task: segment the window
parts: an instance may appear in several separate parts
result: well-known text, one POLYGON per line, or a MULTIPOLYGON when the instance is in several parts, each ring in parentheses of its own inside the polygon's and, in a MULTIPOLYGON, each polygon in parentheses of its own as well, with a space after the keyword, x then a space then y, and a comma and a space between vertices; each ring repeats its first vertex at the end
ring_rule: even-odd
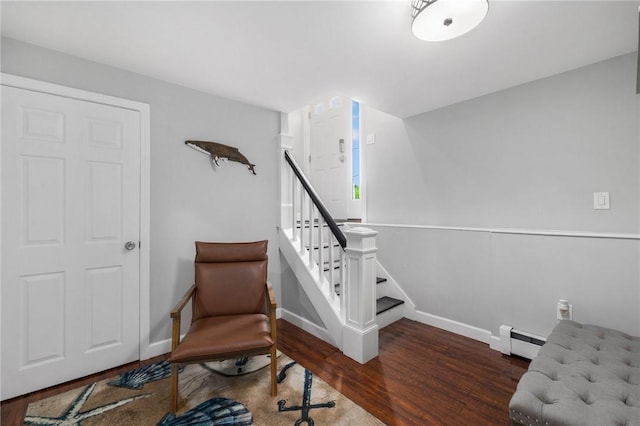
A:
POLYGON ((352 200, 360 200, 360 188, 361 190, 360 181, 360 103, 352 99, 352 174, 351 178, 352 184, 352 200))

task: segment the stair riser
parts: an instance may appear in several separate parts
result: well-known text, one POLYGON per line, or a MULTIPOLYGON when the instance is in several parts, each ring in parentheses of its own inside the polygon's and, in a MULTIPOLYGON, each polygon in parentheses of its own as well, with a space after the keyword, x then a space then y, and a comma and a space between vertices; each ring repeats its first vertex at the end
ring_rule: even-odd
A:
POLYGON ((380 330, 381 329, 403 318, 404 316, 404 305, 400 305, 384 312, 377 314, 376 318, 376 322, 380 330))

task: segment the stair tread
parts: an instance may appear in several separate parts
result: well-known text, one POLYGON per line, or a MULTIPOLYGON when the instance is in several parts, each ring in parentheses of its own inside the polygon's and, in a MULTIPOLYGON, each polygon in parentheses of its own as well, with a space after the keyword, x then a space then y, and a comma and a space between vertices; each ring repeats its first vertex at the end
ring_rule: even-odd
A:
MULTIPOLYGON (((296 229, 300 229, 301 227, 304 229, 308 229, 310 226, 308 222, 307 222, 303 224, 297 223, 296 225, 296 229)), ((318 228, 320 227, 319 223, 315 222, 314 222, 312 226, 314 228, 318 228)), ((344 227, 344 223, 339 222, 335 224, 339 227, 344 227)), ((326 222, 321 226, 324 228, 328 228, 329 226, 326 222)))
POLYGON ((383 296, 385 297, 378 298, 376 302, 376 308, 377 314, 379 314, 400 305, 406 303, 402 300, 397 299, 387 296, 383 296))
MULTIPOLYGON (((331 245, 331 246, 336 248, 340 246, 337 242, 331 245)), ((329 248, 329 245, 326 243, 325 243, 322 248, 325 249, 329 248)), ((314 250, 316 250, 320 247, 317 244, 313 246, 314 250)), ((305 247, 308 251, 309 248, 309 245, 307 244, 306 243, 305 247)))

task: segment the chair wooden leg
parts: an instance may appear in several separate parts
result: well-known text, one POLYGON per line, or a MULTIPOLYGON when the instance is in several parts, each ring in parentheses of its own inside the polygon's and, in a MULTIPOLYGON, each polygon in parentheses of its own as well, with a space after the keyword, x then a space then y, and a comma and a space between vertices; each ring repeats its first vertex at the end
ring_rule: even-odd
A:
POLYGON ((170 389, 170 412, 174 414, 177 410, 178 396, 178 364, 172 362, 171 366, 170 389))
POLYGON ((275 344, 271 350, 271 396, 277 396, 277 352, 275 344))

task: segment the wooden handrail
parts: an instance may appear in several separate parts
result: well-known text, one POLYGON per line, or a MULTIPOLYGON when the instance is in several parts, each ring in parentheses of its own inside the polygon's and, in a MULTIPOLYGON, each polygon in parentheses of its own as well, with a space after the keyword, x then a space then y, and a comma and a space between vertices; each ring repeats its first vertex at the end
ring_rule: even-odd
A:
POLYGON ((290 166, 307 193, 327 224, 329 228, 342 248, 346 248, 346 238, 333 218, 324 205, 316 192, 291 155, 288 150, 285 150, 284 155, 285 155, 285 159, 290 166))

